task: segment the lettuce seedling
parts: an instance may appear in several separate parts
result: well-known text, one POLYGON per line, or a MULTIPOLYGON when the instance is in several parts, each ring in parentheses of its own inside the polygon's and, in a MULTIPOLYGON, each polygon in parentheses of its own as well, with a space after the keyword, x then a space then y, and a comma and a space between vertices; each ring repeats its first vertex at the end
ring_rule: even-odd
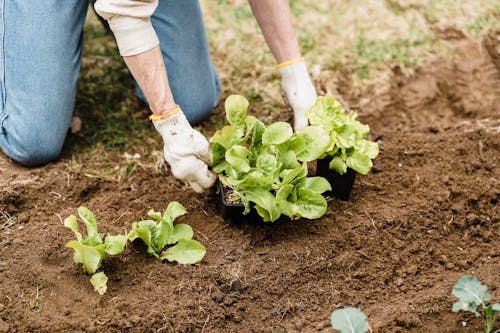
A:
POLYGON ((476 278, 469 276, 462 276, 455 285, 451 293, 458 298, 460 299, 453 304, 452 311, 454 312, 463 311, 473 313, 476 317, 480 317, 482 315, 476 310, 481 304, 484 321, 485 333, 496 333, 500 332, 500 329, 493 331, 496 318, 500 310, 500 304, 498 303, 487 305, 485 303, 491 300, 491 297, 487 291, 487 286, 481 284, 476 278))
POLYGON ((115 255, 123 252, 125 246, 128 239, 126 235, 108 235, 103 242, 102 238, 98 232, 96 220, 92 212, 88 209, 84 207, 78 207, 78 213, 86 227, 87 238, 83 238, 79 230, 78 222, 76 216, 72 215, 65 219, 64 226, 72 230, 77 240, 70 241, 65 245, 74 250, 73 261, 78 264, 82 264, 84 271, 88 274, 93 275, 90 281, 94 287, 95 291, 102 295, 106 292, 107 277, 102 273, 96 273, 100 266, 106 254, 115 255))
POLYGON ((174 225, 174 220, 178 217, 186 213, 185 208, 179 203, 174 201, 169 204, 163 215, 153 210, 148 211, 148 216, 154 220, 145 220, 133 223, 132 229, 128 236, 130 241, 140 238, 147 246, 147 252, 151 255, 162 260, 174 261, 183 264, 194 264, 202 260, 206 252, 205 247, 197 241, 192 239, 193 235, 192 228, 186 224, 178 224, 174 225), (174 245, 165 250, 168 245, 174 245))
POLYGON ((378 144, 365 139, 370 130, 368 126, 363 124, 357 120, 357 113, 347 113, 339 102, 330 95, 319 96, 313 107, 306 112, 306 117, 308 118, 311 125, 323 128, 328 134, 330 139, 330 143, 325 153, 321 158, 328 156, 331 158, 329 168, 340 174, 345 174, 348 167, 361 174, 367 174, 373 165, 372 160, 378 156, 379 150, 378 144))
POLYGON ((332 328, 336 329, 342 333, 365 333, 371 330, 369 325, 367 319, 366 315, 359 309, 355 308, 346 308, 342 309, 336 310, 331 314, 331 320, 332 328))
POLYGON ((211 139, 213 155, 213 170, 219 174, 219 178, 224 185, 232 188, 245 206, 244 215, 250 211, 252 202, 254 208, 264 221, 275 221, 283 214, 295 219, 302 217, 312 219, 321 217, 326 211, 327 203, 321 193, 331 189, 329 183, 322 177, 307 177, 307 163, 325 154, 330 142, 330 137, 324 129, 318 126, 309 126, 295 133, 287 122, 277 122, 267 126, 252 116, 247 115, 249 103, 243 96, 233 95, 227 98, 225 102, 226 117, 229 124, 216 132, 211 139))

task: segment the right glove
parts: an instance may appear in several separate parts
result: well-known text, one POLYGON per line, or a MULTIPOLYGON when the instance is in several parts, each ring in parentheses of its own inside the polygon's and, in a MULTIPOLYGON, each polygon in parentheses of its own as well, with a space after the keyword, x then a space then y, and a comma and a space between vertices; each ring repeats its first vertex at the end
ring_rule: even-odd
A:
POLYGON ((304 58, 298 58, 279 64, 278 68, 281 75, 281 85, 283 100, 292 108, 294 115, 294 130, 296 131, 308 125, 308 120, 305 115, 306 111, 310 109, 314 104, 317 98, 316 91, 310 78, 304 58))
POLYGON ((213 185, 216 179, 216 175, 207 168, 212 162, 212 154, 207 139, 199 132, 193 129, 178 106, 173 112, 169 112, 171 115, 164 119, 154 120, 162 117, 152 116, 153 124, 162 137, 164 142, 164 157, 166 161, 170 166, 173 175, 178 179, 189 184, 193 190, 199 193, 213 185))

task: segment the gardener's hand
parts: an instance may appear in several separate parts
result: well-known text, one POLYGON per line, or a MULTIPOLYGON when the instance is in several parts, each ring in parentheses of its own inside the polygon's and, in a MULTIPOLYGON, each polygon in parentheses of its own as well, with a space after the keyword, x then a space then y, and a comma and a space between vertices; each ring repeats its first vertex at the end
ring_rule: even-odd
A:
POLYGON ((305 116, 305 112, 314 105, 317 97, 315 89, 308 73, 306 64, 303 58, 299 58, 293 60, 284 62, 278 65, 278 68, 281 74, 281 85, 283 98, 293 111, 294 115, 294 130, 296 131, 308 125, 308 121, 305 116))
POLYGON ((212 162, 212 156, 208 141, 202 134, 192 128, 182 111, 177 106, 177 109, 167 113, 165 119, 161 119, 163 116, 152 116, 153 124, 164 140, 164 158, 170 166, 173 175, 180 180, 187 183, 197 192, 201 192, 206 188, 210 187, 215 183, 216 175, 207 168, 212 162))

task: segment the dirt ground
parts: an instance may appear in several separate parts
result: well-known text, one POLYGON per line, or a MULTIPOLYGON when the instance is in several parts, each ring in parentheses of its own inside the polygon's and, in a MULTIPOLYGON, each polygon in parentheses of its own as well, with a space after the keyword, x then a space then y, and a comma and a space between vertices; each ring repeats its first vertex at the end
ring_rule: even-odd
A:
MULTIPOLYGON (((24 169, 0 156, 0 332, 331 332, 329 318, 332 311, 343 306, 361 307, 367 315, 374 332, 481 332, 481 322, 471 315, 451 313, 452 286, 464 274, 474 275, 488 287, 493 300, 500 301, 500 223, 499 219, 500 175, 500 35, 492 34, 477 42, 459 36, 451 36, 458 51, 453 59, 438 59, 408 76, 396 67, 393 71, 390 90, 382 91, 370 86, 355 95, 350 88, 349 73, 316 72, 315 82, 320 92, 337 91, 372 129, 372 138, 380 140, 381 151, 372 173, 357 178, 350 201, 329 200, 328 214, 317 220, 282 221, 268 225, 257 221, 224 221, 218 216, 216 191, 199 195, 186 188, 168 172, 164 177, 140 168, 120 181, 92 176, 72 164, 72 156, 67 152, 56 162, 40 168, 24 169), (83 205, 94 211, 102 232, 122 232, 152 208, 162 210, 174 199, 185 205, 189 213, 178 220, 192 225, 197 239, 207 246, 207 255, 199 265, 189 266, 161 263, 147 255, 143 246, 135 243, 121 255, 106 260, 103 267, 109 278, 107 293, 102 297, 94 293, 86 275, 72 260, 72 251, 64 246, 73 234, 62 226, 62 220, 83 205)), ((123 159, 121 155, 111 153, 105 156, 112 163, 123 159)), ((220 106, 213 117, 223 117, 220 106)), ((80 164, 92 163, 82 156, 80 164)))

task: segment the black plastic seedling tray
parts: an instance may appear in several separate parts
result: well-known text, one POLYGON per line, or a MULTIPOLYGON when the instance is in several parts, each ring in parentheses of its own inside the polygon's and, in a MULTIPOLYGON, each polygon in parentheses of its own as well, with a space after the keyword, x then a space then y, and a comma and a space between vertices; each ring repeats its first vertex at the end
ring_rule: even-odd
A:
POLYGON ((243 213, 245 209, 244 205, 240 202, 232 202, 228 201, 226 193, 232 189, 226 187, 219 183, 220 200, 219 201, 218 208, 221 215, 225 220, 229 220, 233 222, 236 222, 252 220, 262 221, 262 219, 253 207, 248 214, 244 215, 243 213))
POLYGON ((243 213, 245 209, 244 205, 240 202, 234 203, 227 200, 226 194, 229 189, 225 187, 220 182, 219 187, 220 196, 219 205, 219 209, 221 216, 225 219, 243 219, 243 213))
POLYGON ((328 196, 332 196, 340 199, 344 201, 348 201, 350 194, 352 188, 355 181, 356 175, 356 171, 349 168, 345 174, 341 175, 334 171, 329 169, 329 164, 332 158, 325 158, 317 161, 317 168, 316 175, 326 178, 329 182, 331 184, 332 190, 324 193, 324 195, 328 196))

